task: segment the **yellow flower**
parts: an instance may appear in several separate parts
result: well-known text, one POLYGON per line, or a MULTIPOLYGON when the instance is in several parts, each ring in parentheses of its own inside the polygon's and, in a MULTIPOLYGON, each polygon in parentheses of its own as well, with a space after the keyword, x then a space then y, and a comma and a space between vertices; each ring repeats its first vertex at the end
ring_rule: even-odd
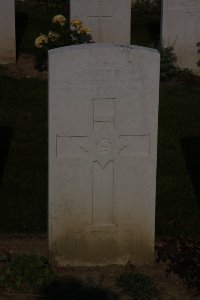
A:
POLYGON ((87 26, 83 26, 79 28, 80 33, 87 33, 91 32, 90 28, 86 27, 87 26))
POLYGON ((46 44, 48 43, 48 37, 46 35, 42 34, 39 34, 41 35, 37 37, 35 41, 35 45, 37 48, 41 48, 46 44))
POLYGON ((52 31, 49 31, 48 36, 49 39, 53 42, 57 41, 60 37, 60 35, 59 34, 52 31))
POLYGON ((82 22, 80 20, 76 19, 77 20, 72 20, 71 23, 71 25, 77 28, 81 27, 82 26, 82 22))
POLYGON ((66 22, 66 18, 62 15, 57 15, 53 17, 52 22, 52 23, 56 24, 54 23, 58 23, 62 26, 64 26, 66 22))
POLYGON ((74 29, 78 31, 78 33, 87 33, 91 31, 88 27, 84 26, 82 22, 78 19, 74 20, 72 20, 71 23, 72 26, 76 28, 74 29))

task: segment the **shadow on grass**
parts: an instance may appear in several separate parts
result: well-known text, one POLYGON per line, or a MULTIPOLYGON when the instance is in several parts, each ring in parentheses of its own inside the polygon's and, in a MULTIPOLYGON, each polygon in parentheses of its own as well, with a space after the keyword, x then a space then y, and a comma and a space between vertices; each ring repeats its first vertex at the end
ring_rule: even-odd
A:
POLYGON ((200 205, 200 137, 184 137, 186 138, 181 138, 181 144, 185 159, 187 169, 190 176, 194 191, 196 196, 199 203, 200 205))
POLYGON ((53 282, 46 292, 47 298, 47 299, 56 300, 95 300, 118 300, 119 296, 111 291, 108 290, 101 287, 100 285, 96 284, 92 281, 82 281, 78 279, 72 278, 67 278, 53 282))
POLYGON ((15 18, 16 28, 16 54, 18 59, 19 53, 19 48, 21 43, 23 39, 24 34, 27 26, 28 20, 29 19, 28 14, 27 14, 23 12, 16 12, 15 18))
POLYGON ((10 146, 12 136, 13 132, 14 131, 10 128, 6 127, 0 127, 0 185, 2 180, 5 167, 8 154, 10 146))

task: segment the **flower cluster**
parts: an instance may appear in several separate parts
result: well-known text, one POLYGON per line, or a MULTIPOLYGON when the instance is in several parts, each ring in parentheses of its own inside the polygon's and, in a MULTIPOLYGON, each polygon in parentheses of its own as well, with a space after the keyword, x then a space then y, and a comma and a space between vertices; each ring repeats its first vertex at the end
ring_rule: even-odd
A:
POLYGON ((36 62, 39 69, 43 70, 47 69, 47 51, 51 49, 65 46, 75 44, 92 43, 92 37, 90 34, 90 29, 83 24, 79 19, 71 21, 70 26, 67 23, 66 17, 60 14, 53 17, 51 26, 53 30, 50 30, 48 34, 44 34, 40 33, 40 35, 35 39, 36 55, 36 62))
POLYGON ((90 28, 87 27, 83 25, 83 24, 80 20, 76 19, 78 20, 73 20, 72 19, 71 24, 78 33, 87 33, 91 32, 90 28))
POLYGON ((64 26, 66 23, 66 18, 62 15, 57 15, 53 17, 52 22, 53 24, 57 24, 55 23, 62 25, 60 26, 64 26))
MULTIPOLYGON (((91 42, 92 40, 91 36, 89 35, 90 29, 84 25, 79 19, 71 21, 71 27, 72 25, 71 32, 69 32, 69 38, 70 36, 73 45, 76 40, 78 45, 79 43, 78 38, 81 38, 81 43, 83 43, 83 35, 86 39, 85 42, 91 42), (88 34, 87 39, 86 37, 88 34)), ((59 44, 59 40, 61 40, 61 35, 67 34, 68 32, 63 31, 62 29, 62 33, 58 33, 53 31, 49 31, 48 35, 42 34, 39 35, 35 40, 35 47, 40 48, 42 48, 48 44, 58 42, 58 47, 61 46, 65 46, 59 44)), ((58 24, 62 26, 63 28, 66 24, 66 20, 65 16, 61 15, 57 15, 53 17, 52 22, 54 24, 58 24)), ((66 46, 70 43, 66 41, 66 46)), ((54 47, 52 48, 55 48, 55 44, 54 47)))
POLYGON ((36 38, 35 42, 35 46, 38 48, 41 48, 46 44, 48 43, 48 37, 46 35, 42 34, 41 34, 36 38))
POLYGON ((59 40, 60 36, 58 33, 51 31, 49 31, 48 35, 42 34, 41 34, 36 38, 35 42, 35 46, 38 48, 42 48, 50 42, 55 42, 59 40))
POLYGON ((57 33, 52 31, 49 31, 48 35, 48 39, 53 42, 55 42, 59 40, 60 36, 61 35, 57 33))

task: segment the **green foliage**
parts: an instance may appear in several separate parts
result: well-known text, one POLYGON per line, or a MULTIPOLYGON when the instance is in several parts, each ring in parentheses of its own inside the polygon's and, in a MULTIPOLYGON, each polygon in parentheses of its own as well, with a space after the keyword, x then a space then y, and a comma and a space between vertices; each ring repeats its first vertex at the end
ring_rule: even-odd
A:
POLYGON ((157 248, 157 260, 158 262, 162 261, 167 263, 168 267, 166 271, 167 274, 174 273, 180 276, 181 279, 186 283, 189 288, 193 288, 200 292, 200 241, 186 241, 182 239, 177 241, 173 240, 169 240, 164 242, 163 246, 157 248))
POLYGON ((200 87, 200 76, 197 75, 193 73, 193 71, 187 68, 183 68, 177 67, 176 76, 176 81, 192 86, 196 86, 200 87))
POLYGON ((185 84, 192 85, 200 86, 200 77, 196 75, 192 72, 192 70, 185 68, 181 68, 176 65, 177 60, 177 56, 174 52, 174 50, 173 46, 171 46, 165 47, 161 44, 158 49, 160 53, 161 58, 160 67, 160 80, 164 82, 174 81, 185 84))
POLYGON ((45 288, 55 280, 56 276, 50 267, 47 259, 41 256, 29 255, 16 255, 11 257, 11 261, 0 267, 0 289, 10 292, 14 291, 21 292, 35 292, 43 290, 45 288))
POLYGON ((133 297, 134 300, 149 300, 155 298, 153 297, 158 297, 158 291, 155 283, 152 278, 146 275, 141 273, 131 272, 126 272, 122 274, 117 278, 117 283, 121 288, 122 286, 123 290, 133 297))
POLYGON ((174 48, 171 46, 165 47, 161 44, 158 49, 160 53, 161 58, 160 67, 160 77, 161 81, 169 81, 176 77, 177 68, 176 65, 177 58, 174 52, 174 48))

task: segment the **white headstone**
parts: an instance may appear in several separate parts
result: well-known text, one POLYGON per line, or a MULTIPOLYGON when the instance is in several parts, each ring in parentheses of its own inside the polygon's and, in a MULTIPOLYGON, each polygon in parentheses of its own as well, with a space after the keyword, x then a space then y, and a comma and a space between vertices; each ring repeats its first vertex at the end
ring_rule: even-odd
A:
POLYGON ((49 51, 49 236, 50 250, 56 253, 60 264, 87 265, 125 264, 129 261, 136 263, 152 262, 154 250, 155 199, 156 187, 157 132, 159 81, 159 55, 156 50, 133 46, 119 46, 99 44, 71 46, 49 51))
POLYGON ((15 28, 15 0, 0 0, 0 64, 14 63, 16 59, 15 28))
POLYGON ((80 0, 70 0, 70 16, 71 20, 79 19, 86 25, 91 29, 91 34, 95 42, 108 43, 117 43, 122 44, 126 43, 130 44, 131 32, 130 34, 131 24, 131 0, 81 0, 80 4, 80 0))
POLYGON ((197 73, 200 73, 200 69, 197 65, 199 58, 198 50, 196 45, 200 40, 200 0, 163 0, 162 15, 162 41, 165 46, 174 46, 175 52, 178 58, 178 65, 182 67, 186 67, 193 70, 197 73))

